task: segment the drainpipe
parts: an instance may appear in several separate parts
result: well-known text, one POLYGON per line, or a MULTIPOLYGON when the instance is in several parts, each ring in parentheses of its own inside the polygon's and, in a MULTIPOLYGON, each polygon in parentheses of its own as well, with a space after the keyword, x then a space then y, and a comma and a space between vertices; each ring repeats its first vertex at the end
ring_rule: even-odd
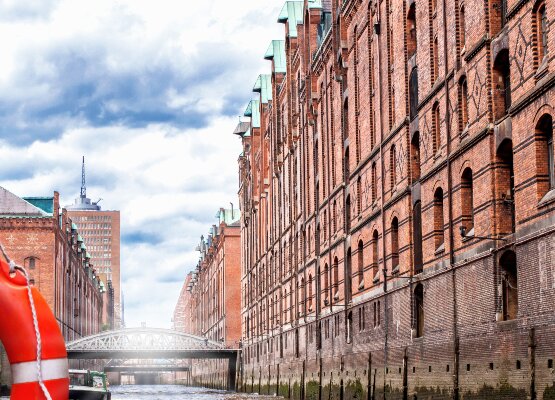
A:
MULTIPOLYGON (((450 158, 451 150, 451 116, 449 107, 445 107, 446 111, 447 145, 447 176, 448 195, 449 235, 449 258, 450 266, 452 273, 453 303, 453 342, 454 349, 453 388, 453 400, 459 400, 459 368, 460 360, 458 327, 457 325, 458 313, 456 286, 456 274, 454 250, 453 204, 452 166, 450 158)), ((448 104, 450 101, 449 81, 447 81, 448 72, 447 56, 448 52, 447 37, 447 28, 446 19, 447 15, 446 10, 447 4, 447 0, 443 0, 443 15, 444 51, 445 59, 444 67, 445 93, 448 104)))

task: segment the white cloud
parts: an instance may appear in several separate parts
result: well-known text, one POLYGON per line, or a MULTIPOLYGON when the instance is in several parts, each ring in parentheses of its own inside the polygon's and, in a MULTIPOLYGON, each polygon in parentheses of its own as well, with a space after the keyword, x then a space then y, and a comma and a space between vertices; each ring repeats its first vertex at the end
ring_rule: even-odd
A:
POLYGON ((280 37, 283 30, 275 21, 282 3, 268 0, 186 2, 139 0, 0 1, 0 9, 12 17, 0 19, 0 45, 4 60, 0 63, 1 119, 4 127, 0 131, 0 184, 19 195, 46 195, 57 189, 66 205, 78 195, 80 183, 80 157, 85 154, 87 162, 88 195, 94 200, 101 197, 103 209, 121 209, 122 222, 122 277, 128 325, 139 325, 143 320, 151 326, 168 326, 186 272, 195 266, 198 255, 193 251, 200 236, 207 232, 219 207, 237 202, 237 160, 240 150, 239 140, 232 135, 239 113, 244 109, 257 74, 269 71, 269 63, 262 57, 269 41, 280 37))

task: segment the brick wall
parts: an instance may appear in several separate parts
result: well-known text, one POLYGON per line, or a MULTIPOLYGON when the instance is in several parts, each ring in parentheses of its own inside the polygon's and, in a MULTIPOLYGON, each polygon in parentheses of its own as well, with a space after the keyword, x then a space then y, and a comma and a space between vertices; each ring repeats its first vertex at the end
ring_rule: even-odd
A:
POLYGON ((552 43, 554 1, 416 1, 387 0, 376 2, 349 0, 332 4, 332 27, 320 43, 316 39, 322 12, 313 2, 303 2, 304 14, 294 14, 284 5, 286 75, 271 66, 272 98, 266 104, 260 92, 261 123, 242 136, 244 151, 239 161, 242 253, 243 390, 285 395, 296 398, 367 398, 422 398, 526 398, 533 389, 538 398, 553 398, 553 305, 553 233, 555 229, 554 193, 548 182, 547 119, 552 123, 554 98, 553 51, 548 50, 541 62, 537 58, 537 10, 547 5, 547 43, 552 43), (416 43, 409 40, 412 26, 416 43), (464 225, 466 238, 458 230, 464 225))

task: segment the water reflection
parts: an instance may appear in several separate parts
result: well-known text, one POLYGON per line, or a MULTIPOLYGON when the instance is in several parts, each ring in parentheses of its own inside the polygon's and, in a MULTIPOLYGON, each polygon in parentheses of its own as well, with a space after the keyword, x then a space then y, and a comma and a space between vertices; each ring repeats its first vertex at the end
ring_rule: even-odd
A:
POLYGON ((231 393, 209 389, 201 388, 193 388, 181 386, 167 385, 154 385, 150 386, 111 386, 112 396, 112 400, 204 400, 260 400, 275 399, 275 397, 262 396, 231 393))

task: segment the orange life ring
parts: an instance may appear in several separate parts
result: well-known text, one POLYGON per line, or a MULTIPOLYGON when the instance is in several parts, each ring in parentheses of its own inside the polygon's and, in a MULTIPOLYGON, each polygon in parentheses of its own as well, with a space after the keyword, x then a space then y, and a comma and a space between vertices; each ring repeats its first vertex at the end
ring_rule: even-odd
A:
MULTIPOLYGON (((17 270, 14 275, 10 277, 10 267, 4 260, 0 260, 0 339, 6 351, 12 369, 12 381, 11 400, 47 400, 46 396, 40 385, 37 364, 37 340, 32 312, 29 299, 26 277, 17 270)), ((69 400, 69 383, 67 354, 64 340, 54 315, 43 297, 35 287, 31 288, 34 302, 42 346, 41 355, 41 374, 42 380, 52 400, 69 400)))

